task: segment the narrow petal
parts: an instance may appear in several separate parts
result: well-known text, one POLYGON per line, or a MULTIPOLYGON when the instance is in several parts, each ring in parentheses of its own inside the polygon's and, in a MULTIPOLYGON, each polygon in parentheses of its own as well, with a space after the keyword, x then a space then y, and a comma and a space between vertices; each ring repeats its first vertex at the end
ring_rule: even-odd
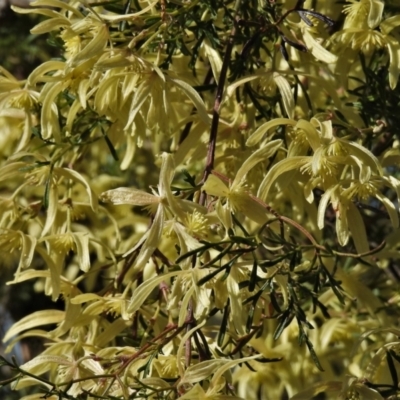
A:
POLYGON ((160 198, 152 194, 137 189, 131 188, 121 187, 116 189, 112 189, 102 193, 99 197, 101 201, 114 204, 115 205, 121 205, 125 204, 141 206, 156 204, 160 202, 160 198))
POLYGON ((219 82, 220 72, 222 68, 222 60, 218 51, 215 50, 211 45, 208 39, 203 40, 203 47, 204 49, 212 70, 215 81, 215 82, 219 82))
POLYGON ((202 188, 208 195, 219 197, 226 197, 228 196, 230 191, 229 190, 225 183, 220 179, 214 175, 209 175, 206 182, 205 183, 202 188))
POLYGON ((134 290, 133 295, 127 309, 127 312, 132 314, 139 310, 139 309, 147 298, 151 293, 160 283, 164 281, 168 282, 169 279, 173 277, 178 275, 187 274, 187 272, 185 271, 178 270, 152 278, 142 283, 139 287, 134 290))
POLYGON ((268 143, 264 146, 253 153, 241 166, 237 172, 234 180, 231 185, 231 190, 234 190, 235 186, 239 185, 243 180, 248 172, 256 165, 260 162, 265 161, 274 154, 280 148, 282 144, 282 140, 278 139, 268 143))
POLYGON ((388 198, 384 196, 380 193, 376 193, 375 195, 377 199, 381 201, 385 207, 389 215, 391 221, 394 228, 398 228, 399 224, 399 221, 398 212, 395 206, 388 198))
POLYGON ((287 79, 278 73, 275 72, 273 75, 273 78, 278 88, 281 95, 284 108, 288 117, 293 119, 294 114, 294 110, 295 106, 294 99, 291 87, 287 79))
POLYGON ((362 217, 357 207, 350 201, 347 216, 348 224, 352 237, 357 252, 361 254, 369 251, 370 250, 367 236, 366 232, 366 228, 362 217))
POLYGON ((393 91, 396 88, 399 76, 400 70, 400 45, 398 41, 389 37, 387 41, 388 42, 387 46, 389 51, 390 58, 389 71, 389 81, 390 87, 393 91))
POLYGON ((67 168, 63 168, 55 167, 53 170, 55 174, 72 180, 76 182, 80 183, 84 186, 89 197, 90 203, 92 210, 96 212, 98 207, 98 203, 96 194, 94 193, 89 184, 82 176, 82 175, 77 172, 74 170, 67 168))
POLYGON ((95 56, 100 56, 106 46, 107 42, 109 38, 109 34, 108 29, 106 23, 100 27, 91 41, 72 59, 71 66, 74 67, 86 61, 95 56))
POLYGON ((368 17, 368 25, 371 29, 375 29, 380 23, 382 19, 383 9, 384 11, 384 3, 380 0, 370 0, 370 7, 368 17))
POLYGON ((294 169, 298 169, 308 162, 309 162, 309 157, 290 157, 292 158, 285 159, 279 162, 273 166, 263 180, 258 190, 257 195, 260 199, 265 200, 271 187, 278 177, 284 173, 290 171, 294 169))
POLYGON ((185 95, 190 99, 196 108, 200 119, 208 125, 211 123, 210 117, 208 115, 207 110, 203 101, 199 94, 194 90, 192 86, 181 80, 169 78, 169 80, 173 82, 176 86, 180 88, 185 95))
POLYGON ((319 44, 313 36, 306 30, 304 30, 303 33, 303 38, 305 43, 307 47, 315 58, 328 64, 334 63, 337 62, 337 56, 333 54, 327 50, 320 44, 319 44))
POLYGON ((65 318, 65 313, 66 312, 54 309, 49 310, 44 310, 38 311, 28 315, 17 322, 7 331, 3 339, 4 342, 6 342, 14 336, 25 330, 34 328, 38 326, 57 323, 61 322, 65 318))
POLYGON ((50 230, 54 225, 54 222, 56 218, 58 209, 58 203, 59 199, 57 187, 55 184, 50 184, 50 186, 48 200, 48 206, 46 216, 46 221, 41 234, 42 237, 46 235, 47 235, 50 230))
POLYGON ((295 120, 284 118, 277 118, 271 120, 257 128, 257 130, 248 138, 245 145, 250 147, 256 145, 270 129, 281 125, 289 125, 293 126, 297 123, 295 120))
MULTIPOLYGON (((138 272, 142 270, 159 244, 161 240, 164 223, 164 210, 162 206, 159 206, 158 208, 152 224, 147 234, 147 238, 142 245, 139 253, 134 263, 133 271, 138 272)), ((133 251, 128 251, 124 256, 129 254, 133 251)))
POLYGON ((348 242, 350 234, 350 233, 348 225, 347 210, 348 212, 346 205, 339 203, 339 209, 336 213, 336 231, 339 243, 341 246, 345 246, 348 242))
POLYGON ((77 254, 78 262, 80 269, 84 272, 88 272, 90 268, 91 262, 90 264, 89 245, 89 237, 87 233, 82 232, 78 232, 73 234, 74 239, 77 250, 77 254))
POLYGON ((325 220, 325 213, 330 200, 336 187, 332 187, 327 190, 323 195, 320 200, 318 208, 318 214, 317 221, 318 227, 319 229, 323 229, 325 220))

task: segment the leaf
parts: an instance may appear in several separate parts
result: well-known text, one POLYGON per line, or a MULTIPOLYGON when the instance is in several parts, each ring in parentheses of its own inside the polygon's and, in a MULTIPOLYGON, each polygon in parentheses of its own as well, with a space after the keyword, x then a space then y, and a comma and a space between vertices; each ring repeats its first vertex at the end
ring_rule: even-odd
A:
POLYGON ((10 341, 5 343, 7 346, 4 351, 5 354, 11 352, 15 345, 23 339, 33 337, 38 338, 42 338, 47 341, 48 339, 49 341, 50 336, 49 332, 43 330, 35 329, 34 330, 30 330, 20 335, 16 336, 10 341))
POLYGON ((41 92, 40 99, 43 103, 41 113, 41 134, 43 138, 48 140, 52 138, 52 135, 56 140, 56 135, 59 130, 58 115, 58 109, 55 105, 55 101, 57 97, 62 90, 63 86, 63 82, 59 82, 51 83, 47 83, 45 87, 41 92))
POLYGON ((48 363, 56 363, 60 365, 70 365, 71 361, 62 356, 50 355, 39 355, 33 359, 22 365, 21 364, 21 369, 31 372, 34 367, 40 365, 44 365, 48 363))
POLYGON ((383 170, 381 165, 379 161, 373 153, 363 146, 355 142, 350 142, 339 138, 335 138, 345 146, 350 147, 353 155, 359 159, 363 163, 372 168, 372 171, 382 176, 383 174, 383 170))
POLYGON ((21 175, 21 169, 27 166, 28 164, 24 162, 15 162, 13 163, 7 164, 1 167, 0 168, 0 182, 8 179, 14 177, 14 178, 21 175))
POLYGON ((159 206, 158 208, 152 224, 150 228, 135 247, 124 254, 123 257, 125 257, 130 254, 134 251, 141 246, 140 251, 136 259, 134 264, 133 273, 136 273, 142 270, 155 250, 159 244, 161 240, 163 227, 164 227, 164 210, 162 206, 159 206))
POLYGON ((325 213, 329 203, 334 191, 337 189, 337 186, 333 186, 325 191, 321 198, 318 206, 317 223, 319 229, 323 229, 325 222, 325 213))
POLYGON ((73 304, 82 304, 91 301, 96 300, 100 300, 104 299, 100 296, 96 294, 92 293, 83 293, 85 294, 80 294, 72 298, 70 301, 73 304))
POLYGON ((394 387, 398 387, 398 382, 399 384, 396 367, 391 353, 394 350, 390 350, 386 352, 387 362, 388 366, 391 376, 393 384, 394 387))
POLYGON ((339 202, 338 207, 338 211, 336 211, 336 230, 338 241, 341 246, 345 246, 348 242, 350 235, 350 231, 348 225, 348 219, 347 217, 349 213, 348 214, 347 204, 344 204, 339 202))
POLYGON ((151 92, 152 81, 148 79, 142 82, 136 90, 131 104, 131 108, 129 112, 129 118, 126 124, 124 129, 127 130, 131 125, 134 121, 136 115, 139 111, 150 94, 151 92))
POLYGON ((187 341, 191 338, 195 331, 200 329, 204 326, 207 321, 203 319, 203 321, 199 323, 194 327, 185 333, 186 334, 182 337, 178 347, 178 350, 176 352, 176 359, 180 377, 184 377, 185 373, 185 371, 181 362, 181 360, 183 356, 183 351, 187 341))
POLYGON ((37 243, 37 239, 34 237, 30 235, 24 234, 21 232, 22 251, 21 256, 20 264, 18 268, 18 270, 22 269, 27 268, 31 265, 37 243))
POLYGON ((221 365, 215 373, 210 383, 210 388, 212 392, 212 388, 217 386, 220 378, 227 370, 232 368, 242 363, 246 363, 252 360, 262 359, 262 354, 257 354, 255 355, 241 358, 233 360, 223 360, 225 361, 222 366, 221 365))
POLYGON ((23 318, 14 324, 6 333, 3 339, 6 342, 14 336, 25 330, 31 329, 42 325, 55 324, 59 323, 63 321, 65 317, 65 312, 59 310, 52 309, 48 310, 44 310, 35 312, 23 318))
POLYGON ((162 161, 159 179, 159 193, 162 198, 166 197, 168 204, 169 208, 177 219, 184 221, 186 216, 179 203, 177 199, 173 194, 171 190, 171 184, 173 180, 175 173, 175 168, 174 159, 172 155, 165 152, 161 155, 162 161))
MULTIPOLYGON (((55 19, 59 19, 63 18, 70 26, 70 23, 68 19, 64 17, 60 13, 53 10, 48 9, 44 8, 34 8, 30 7, 24 8, 13 5, 11 5, 11 9, 15 12, 21 14, 37 14, 44 15, 50 18, 55 19)), ((33 1, 30 5, 35 5, 33 1)))
POLYGON ((303 119, 302 119, 297 122, 296 127, 298 129, 300 129, 304 131, 307 137, 307 139, 311 148, 312 148, 314 152, 320 147, 321 147, 321 141, 318 132, 312 123, 303 119))
POLYGON ((395 206, 388 198, 384 196, 380 193, 376 193, 375 195, 377 199, 381 201, 385 207, 389 215, 392 224, 394 228, 398 228, 399 226, 399 220, 398 211, 395 206))

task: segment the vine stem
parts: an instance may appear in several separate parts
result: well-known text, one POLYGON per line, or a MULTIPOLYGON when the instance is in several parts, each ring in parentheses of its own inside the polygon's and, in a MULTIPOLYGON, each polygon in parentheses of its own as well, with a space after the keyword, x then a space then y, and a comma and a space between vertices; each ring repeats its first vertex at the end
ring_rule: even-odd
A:
MULTIPOLYGON (((234 38, 237 32, 238 24, 238 14, 241 0, 236 0, 235 7, 235 15, 233 25, 224 56, 217 88, 213 109, 213 115, 211 125, 208 148, 207 155, 206 164, 202 180, 203 184, 207 179, 214 167, 215 152, 217 140, 217 135, 220 116, 220 110, 225 87, 225 84, 234 43, 234 38)), ((200 205, 205 205, 206 196, 205 192, 202 192, 199 201, 200 205)))

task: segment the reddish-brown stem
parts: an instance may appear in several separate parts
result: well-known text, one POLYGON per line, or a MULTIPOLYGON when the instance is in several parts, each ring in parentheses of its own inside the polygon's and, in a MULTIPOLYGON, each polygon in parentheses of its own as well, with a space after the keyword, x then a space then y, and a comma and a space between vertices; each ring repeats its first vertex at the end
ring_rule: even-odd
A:
MULTIPOLYGON (((217 87, 216 97, 215 98, 209 140, 206 164, 202 180, 202 184, 206 181, 212 170, 214 165, 215 153, 217 139, 217 135, 220 116, 220 109, 224 92, 225 84, 234 43, 234 38, 237 31, 237 18, 235 17, 234 25, 231 32, 224 56, 223 62, 217 87)), ((199 204, 203 205, 205 204, 206 196, 204 192, 201 193, 199 204)))

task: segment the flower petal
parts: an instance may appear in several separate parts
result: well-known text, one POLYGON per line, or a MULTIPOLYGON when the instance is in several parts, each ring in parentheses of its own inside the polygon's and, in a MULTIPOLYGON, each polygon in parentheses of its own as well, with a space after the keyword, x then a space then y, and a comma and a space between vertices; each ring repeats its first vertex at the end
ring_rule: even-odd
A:
MULTIPOLYGON (((159 206, 158 208, 152 224, 149 230, 146 235, 146 239, 141 246, 140 251, 134 263, 133 269, 135 273, 142 270, 159 244, 161 240, 163 227, 164 227, 164 210, 162 206, 159 206)), ((131 250, 124 254, 124 257, 133 252, 131 250)))
POLYGON ((305 29, 303 32, 303 38, 307 48, 311 51, 312 54, 315 58, 328 64, 337 62, 337 56, 333 54, 327 50, 317 42, 317 40, 305 29))
POLYGON ((241 166, 237 172, 234 180, 230 186, 231 190, 234 190, 235 186, 240 185, 243 180, 248 172, 258 163, 263 161, 267 161, 269 157, 271 157, 281 146, 283 142, 279 139, 277 139, 268 143, 264 146, 253 153, 241 166))
POLYGON ((289 118, 293 118, 295 106, 294 99, 291 87, 287 79, 278 73, 275 72, 273 75, 273 78, 278 88, 282 98, 283 105, 287 115, 289 118))
POLYGON ((206 182, 205 183, 202 188, 208 195, 219 197, 227 197, 230 193, 229 189, 223 181, 214 175, 209 175, 206 182))
POLYGON ((250 147, 253 146, 259 142, 263 137, 266 132, 270 129, 281 125, 290 125, 294 126, 297 122, 295 120, 284 118, 278 118, 271 120, 257 128, 257 130, 248 138, 245 145, 250 147))
POLYGON ((285 159, 279 162, 273 166, 264 178, 260 185, 258 190, 257 195, 260 199, 265 200, 272 185, 279 176, 286 172, 290 171, 294 169, 299 169, 305 164, 309 161, 309 157, 296 156, 291 158, 285 159))
POLYGON ((120 205, 127 204, 132 205, 143 206, 160 203, 160 199, 159 197, 141 190, 132 188, 121 187, 116 189, 112 189, 102 193, 99 197, 101 201, 111 203, 115 205, 120 205))

